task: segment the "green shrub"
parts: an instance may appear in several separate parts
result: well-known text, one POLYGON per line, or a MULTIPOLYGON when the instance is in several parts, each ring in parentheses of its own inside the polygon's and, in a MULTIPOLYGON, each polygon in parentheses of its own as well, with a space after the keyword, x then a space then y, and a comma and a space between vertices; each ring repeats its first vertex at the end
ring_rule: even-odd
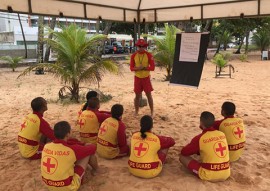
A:
POLYGON ((219 67, 222 68, 226 66, 227 62, 228 62, 222 54, 216 54, 212 60, 210 61, 215 64, 219 67))
POLYGON ((239 58, 242 62, 246 62, 248 57, 247 54, 241 54, 239 57, 239 58))
POLYGON ((24 58, 20 57, 13 57, 13 58, 9 56, 3 56, 5 57, 0 57, 1 60, 7 61, 9 65, 13 72, 15 72, 15 70, 18 66, 18 63, 24 58))

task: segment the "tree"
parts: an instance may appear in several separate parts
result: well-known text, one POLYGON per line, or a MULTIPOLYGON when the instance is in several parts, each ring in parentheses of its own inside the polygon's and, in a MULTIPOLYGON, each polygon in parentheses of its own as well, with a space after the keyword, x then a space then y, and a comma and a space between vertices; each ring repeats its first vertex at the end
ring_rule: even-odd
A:
POLYGON ((174 57, 175 49, 176 33, 180 31, 179 29, 172 25, 165 24, 165 34, 164 38, 161 39, 156 37, 157 36, 150 36, 153 40, 156 46, 156 50, 153 53, 154 58, 155 60, 161 67, 166 68, 167 74, 165 79, 166 81, 170 80, 171 76, 172 69, 174 57))
POLYGON ((50 30, 51 33, 53 33, 54 37, 53 39, 47 39, 48 43, 52 46, 52 48, 57 54, 57 60, 55 64, 38 64, 35 66, 30 67, 23 71, 18 77, 24 76, 25 75, 34 69, 39 67, 43 67, 53 74, 55 77, 59 77, 66 85, 59 90, 59 95, 66 90, 70 91, 71 95, 71 100, 79 101, 79 91, 81 82, 99 82, 102 80, 103 74, 107 71, 115 73, 118 72, 118 66, 112 61, 108 59, 103 59, 94 54, 96 48, 98 43, 103 40, 106 36, 99 34, 94 35, 89 38, 86 37, 86 31, 78 28, 73 24, 59 32, 50 30))
POLYGON ((260 29, 258 29, 258 31, 253 35, 252 39, 255 43, 258 48, 260 48, 261 52, 267 50, 268 47, 269 49, 270 43, 270 35, 269 30, 268 30, 264 28, 260 29))
POLYGON ((38 39, 37 54, 37 63, 43 63, 44 59, 43 61, 43 51, 44 49, 43 50, 44 41, 43 43, 44 33, 44 27, 43 22, 44 24, 44 18, 43 16, 39 16, 38 19, 38 39))
POLYGON ((230 32, 226 30, 223 32, 223 33, 218 35, 218 40, 219 44, 223 44, 224 48, 224 50, 225 52, 228 44, 229 43, 232 41, 232 36, 230 32))
POLYGON ((20 57, 13 57, 13 58, 9 56, 3 56, 5 57, 1 57, 0 60, 2 60, 7 61, 10 66, 12 70, 12 72, 15 72, 16 67, 17 69, 18 63, 24 58, 20 57))
MULTIPOLYGON (((47 44, 45 52, 44 61, 44 62, 48 62, 49 60, 51 48, 52 47, 48 44, 47 44)), ((56 23, 56 17, 53 17, 50 23, 50 26, 49 26, 51 30, 54 30, 56 23)), ((54 38, 53 37, 53 33, 50 33, 48 37, 50 39, 54 38)))
POLYGON ((24 43, 25 49, 25 57, 23 58, 27 58, 28 57, 27 50, 27 46, 24 32, 23 27, 21 21, 20 15, 18 12, 18 18, 20 26, 22 33, 24 43))

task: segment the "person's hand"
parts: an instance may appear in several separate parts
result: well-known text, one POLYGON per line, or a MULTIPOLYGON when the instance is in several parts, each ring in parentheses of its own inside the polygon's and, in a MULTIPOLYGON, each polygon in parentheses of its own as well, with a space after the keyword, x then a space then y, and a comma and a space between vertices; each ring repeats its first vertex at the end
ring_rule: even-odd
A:
POLYGON ((137 66, 137 71, 142 71, 144 67, 143 66, 139 66, 138 68, 137 66))

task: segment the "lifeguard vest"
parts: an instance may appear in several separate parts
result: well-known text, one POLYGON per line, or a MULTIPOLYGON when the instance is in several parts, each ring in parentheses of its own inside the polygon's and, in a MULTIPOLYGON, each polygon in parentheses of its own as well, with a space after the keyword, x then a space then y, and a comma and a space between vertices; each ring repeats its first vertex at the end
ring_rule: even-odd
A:
POLYGON ((21 155, 25 158, 29 158, 34 155, 38 151, 39 145, 40 140, 42 135, 40 132, 40 118, 35 114, 30 114, 26 116, 22 124, 21 125, 21 129, 19 133, 18 134, 18 144, 21 155))
POLYGON ((111 117, 107 119, 106 119, 101 125, 99 130, 97 144, 97 152, 101 157, 111 159, 115 158, 119 153, 118 140, 117 134, 118 134, 119 123, 117 119, 111 117))
POLYGON ((228 147, 225 134, 219 131, 215 130, 213 131, 206 131, 200 138, 199 142, 201 161, 201 168, 200 168, 198 173, 199 177, 203 180, 216 181, 226 180, 230 175, 229 153, 228 147))
POLYGON ((129 172, 135 176, 145 178, 152 178, 156 176, 161 172, 162 168, 162 163, 159 158, 158 155, 158 151, 159 151, 161 147, 160 145, 160 141, 158 137, 152 133, 148 132, 144 133, 148 136, 144 139, 141 138, 141 132, 136 132, 138 133, 134 133, 131 139, 131 148, 130 155, 128 163, 129 167, 129 172))
POLYGON ((242 154, 244 149, 246 139, 245 138, 245 130, 243 122, 244 121, 240 118, 236 118, 232 117, 234 118, 227 118, 222 121, 219 127, 219 130, 223 132, 226 136, 229 147, 230 161, 232 162, 238 160, 242 154))
POLYGON ((93 111, 89 110, 86 110, 82 112, 77 123, 77 125, 79 128, 80 137, 81 141, 85 143, 89 143, 96 144, 99 127, 100 124, 96 115, 93 111))
POLYGON ((73 181, 74 171, 74 163, 76 162, 76 158, 75 153, 72 149, 66 146, 61 143, 49 143, 44 146, 44 148, 42 153, 41 164, 41 173, 43 182, 46 184, 50 191, 51 190, 58 190, 62 191, 71 190, 78 190, 80 185, 80 184, 73 181))
POLYGON ((79 121, 79 118, 81 114, 83 111, 82 110, 85 104, 84 102, 81 106, 79 111, 78 112, 78 116, 76 125, 76 129, 79 130, 80 129, 80 125, 78 125, 79 121))
MULTIPOLYGON (((148 55, 146 52, 141 54, 140 53, 136 53, 135 58, 134 56, 135 67, 141 67, 139 66, 148 67, 149 65, 148 59, 148 55)), ((135 71, 135 76, 137 76, 139 78, 145 78, 149 76, 150 76, 150 71, 146 70, 142 70, 144 71, 135 71)))

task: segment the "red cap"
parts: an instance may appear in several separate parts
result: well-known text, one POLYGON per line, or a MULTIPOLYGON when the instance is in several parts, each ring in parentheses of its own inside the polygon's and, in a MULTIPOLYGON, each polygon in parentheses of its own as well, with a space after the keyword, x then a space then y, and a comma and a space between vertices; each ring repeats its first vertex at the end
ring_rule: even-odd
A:
POLYGON ((140 46, 147 47, 148 46, 148 42, 147 44, 144 39, 139 39, 135 44, 135 46, 140 46))

